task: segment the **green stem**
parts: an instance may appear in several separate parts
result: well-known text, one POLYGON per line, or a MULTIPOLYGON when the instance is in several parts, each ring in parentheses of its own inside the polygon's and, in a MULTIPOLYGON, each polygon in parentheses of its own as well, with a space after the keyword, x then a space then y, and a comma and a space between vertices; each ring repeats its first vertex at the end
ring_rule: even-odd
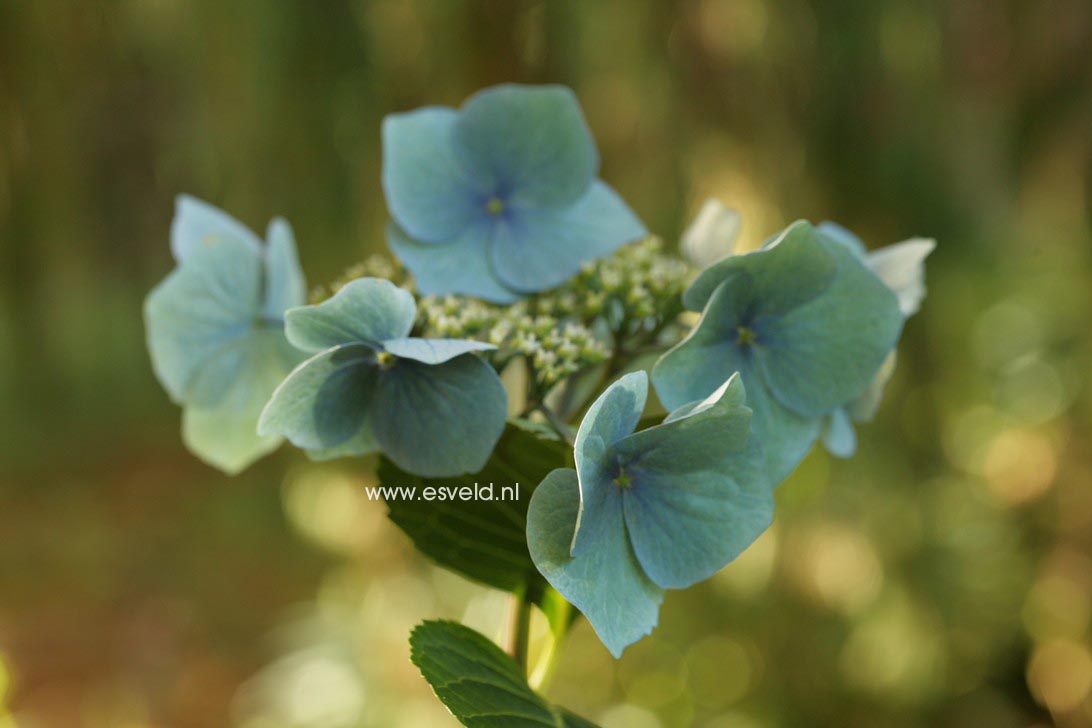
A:
POLYGON ((572 430, 552 409, 540 401, 535 408, 542 413, 554 431, 566 442, 570 445, 573 445, 575 440, 572 430))
POLYGON ((536 692, 545 693, 556 671, 558 666, 564 640, 572 623, 572 606, 566 601, 564 607, 565 613, 560 616, 560 626, 556 632, 552 633, 550 643, 529 675, 529 684, 536 692))
POLYGON ((528 649, 532 606, 525 594, 514 594, 510 606, 509 647, 509 653, 525 675, 527 671, 528 649))

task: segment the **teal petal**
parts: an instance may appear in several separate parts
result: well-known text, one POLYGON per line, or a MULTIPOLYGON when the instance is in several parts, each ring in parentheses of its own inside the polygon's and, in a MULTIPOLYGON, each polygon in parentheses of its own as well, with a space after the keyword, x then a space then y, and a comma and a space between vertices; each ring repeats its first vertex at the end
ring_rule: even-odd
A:
POLYGON ((796 221, 764 248, 744 255, 730 256, 702 272, 683 295, 684 304, 691 310, 702 310, 715 291, 733 272, 742 270, 751 276, 755 306, 752 312, 755 318, 782 314, 818 297, 833 283, 838 270, 838 264, 826 248, 812 226, 805 221, 796 221))
POLYGON ((451 108, 428 107, 405 113, 389 115, 384 119, 382 129, 383 161, 382 181, 389 209, 394 218, 413 238, 426 243, 439 243, 455 237, 472 222, 485 214, 484 208, 490 189, 464 170, 457 156, 454 137, 457 113, 451 108))
POLYGON ((657 623, 664 591, 652 583, 644 573, 629 542, 617 488, 601 517, 583 527, 589 546, 580 556, 569 556, 581 498, 577 475, 572 469, 558 469, 550 473, 536 489, 529 504, 527 516, 527 537, 530 554, 536 566, 550 584, 585 615, 603 643, 617 659, 625 648, 650 633, 657 623))
POLYGON ((821 234, 833 241, 840 243, 860 258, 865 258, 868 252, 866 247, 863 242, 856 234, 839 224, 831 221, 823 221, 816 226, 816 230, 821 234))
POLYGON ((494 345, 479 341, 452 339, 428 339, 412 337, 408 338, 393 339, 382 342, 384 350, 398 357, 411 359, 426 364, 440 364, 463 354, 478 351, 484 351, 497 349, 494 345))
POLYGON ((299 261, 293 233, 287 221, 281 218, 276 218, 270 223, 267 233, 267 239, 265 275, 265 292, 262 313, 267 320, 283 320, 285 310, 306 304, 306 283, 299 261))
POLYGON ((406 337, 412 328, 416 314, 416 307, 412 294, 399 288, 389 281, 375 278, 361 278, 346 284, 334 296, 320 304, 291 309, 286 315, 286 333, 289 340, 302 350, 314 352, 343 344, 366 343, 377 348, 381 341, 406 337))
POLYGON ((468 227, 458 237, 442 244, 416 242, 394 223, 387 227, 388 244, 392 251, 413 275, 418 291, 426 295, 440 295, 451 293, 477 297, 495 303, 509 303, 518 299, 519 295, 501 284, 495 277, 490 265, 488 252, 492 235, 493 221, 481 220, 468 227))
POLYGON ((379 376, 374 350, 362 343, 335 347, 315 355, 295 369, 277 388, 262 412, 258 425, 259 435, 282 435, 298 447, 309 450, 324 450, 342 445, 360 432, 368 417, 371 403, 375 399, 379 376))
POLYGON ((822 439, 824 447, 833 455, 842 458, 849 458, 855 453, 857 444, 855 429, 846 410, 839 407, 824 418, 822 429, 822 439))
POLYGON ((837 261, 837 276, 824 294, 789 311, 765 324, 753 349, 755 358, 768 386, 782 404, 803 415, 814 416, 822 415, 849 401, 864 391, 897 341, 904 322, 895 296, 855 255, 843 246, 823 239, 822 243, 837 261))
POLYGON ((215 239, 191 251, 180 266, 149 294, 144 308, 149 350, 156 375, 175 402, 186 402, 211 408, 224 393, 238 370, 241 342, 253 331, 261 293, 261 259, 259 250, 238 239, 225 237, 215 239))
POLYGON ((750 430, 751 411, 744 405, 744 388, 738 373, 689 414, 627 436, 613 447, 626 483, 621 489, 627 531, 640 564, 649 578, 661 588, 684 588, 705 579, 720 570, 745 550, 772 522, 774 504, 761 446, 750 430))
POLYGON ((775 486, 787 478, 808 453, 820 434, 822 418, 800 415, 784 406, 770 393, 761 376, 749 369, 741 372, 744 384, 747 388, 747 404, 753 410, 752 427, 762 444, 766 457, 770 483, 775 486))
POLYGON ((479 181, 507 204, 534 207, 558 207, 571 204, 585 193, 598 168, 598 157, 594 142, 576 98, 570 89, 560 86, 525 86, 506 84, 481 91, 467 100, 461 109, 455 127, 455 137, 462 168, 467 170, 469 177, 479 181))
POLYGON ((591 522, 604 517, 604 509, 610 507, 606 492, 616 490, 609 482, 613 475, 609 471, 610 465, 607 461, 607 454, 612 445, 635 430, 647 401, 648 381, 645 371, 637 371, 623 376, 610 385, 596 400, 587 411, 576 434, 574 445, 575 461, 579 477, 581 497, 572 549, 574 555, 578 555, 592 545, 590 540, 584 536, 582 526, 585 520, 591 522))
POLYGON ((364 424, 352 437, 340 444, 329 448, 305 450, 306 455, 313 461, 322 462, 347 457, 355 457, 367 454, 378 452, 380 447, 374 436, 371 426, 370 418, 366 418, 364 424))
POLYGON ((869 252, 858 236, 836 223, 827 221, 817 225, 817 230, 828 239, 843 244, 862 260, 898 297, 900 310, 906 318, 918 311, 926 292, 924 278, 924 260, 935 248, 935 240, 926 238, 914 238, 869 252))
POLYGON ((746 405, 746 395, 741 375, 737 371, 706 399, 686 406, 672 413, 660 424, 629 434, 614 443, 611 450, 622 466, 635 465, 664 472, 686 472, 720 465, 726 453, 741 451, 747 448, 751 440, 751 411, 746 405))
POLYGON ((244 375, 235 380, 214 408, 186 407, 182 415, 182 440, 192 452, 207 463, 229 474, 235 474, 279 446, 283 439, 276 435, 261 436, 257 432, 257 423, 262 409, 281 380, 301 360, 301 353, 289 344, 278 329, 258 329, 248 339, 248 356, 244 375))
POLYGON ((743 325, 753 297, 753 280, 746 271, 725 271, 725 278, 708 302, 699 322, 682 341, 663 355, 652 368, 652 379, 657 395, 666 408, 673 410, 708 397, 736 371, 745 372, 751 368, 751 358, 746 350, 738 345, 739 327, 743 325))
POLYGON ((787 408, 774 398, 754 360, 755 344, 744 348, 737 344, 737 328, 743 321, 752 296, 751 277, 743 271, 733 271, 709 300, 701 320, 685 339, 663 355, 653 367, 652 378, 658 397, 665 406, 684 413, 698 401, 706 397, 735 372, 739 372, 747 392, 748 406, 753 410, 752 427, 761 441, 767 461, 771 482, 777 483, 787 477, 806 454, 818 436, 821 418, 800 415, 787 408))
POLYGON ((175 215, 172 221, 170 236, 170 245, 173 256, 181 264, 192 252, 213 241, 223 239, 231 239, 241 242, 255 253, 259 253, 262 247, 259 238, 248 228, 237 220, 211 205, 188 195, 179 195, 176 199, 175 215))
POLYGON ((620 197, 605 183, 597 181, 571 206, 561 209, 516 208, 496 224, 490 250, 493 272, 505 287, 528 292, 551 288, 569 279, 579 271, 583 262, 605 256, 624 244, 644 237, 648 233, 643 225, 620 197))
POLYGON ((385 454, 403 470, 426 477, 439 477, 478 472, 484 466, 503 430, 507 413, 507 395, 495 371, 478 357, 467 354, 436 365, 430 365, 407 359, 398 359, 393 367, 383 373, 376 396, 372 429, 385 454))

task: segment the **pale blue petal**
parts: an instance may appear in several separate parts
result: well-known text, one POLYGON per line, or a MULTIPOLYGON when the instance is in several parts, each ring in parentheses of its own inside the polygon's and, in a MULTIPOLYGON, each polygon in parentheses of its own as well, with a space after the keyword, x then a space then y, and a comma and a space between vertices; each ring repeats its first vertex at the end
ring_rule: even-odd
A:
POLYGON ((506 204, 539 207, 558 207, 570 204, 583 195, 598 170, 598 157, 595 145, 576 98, 570 89, 560 86, 539 86, 533 87, 505 84, 481 91, 467 100, 460 111, 455 132, 462 167, 478 180, 488 185, 489 191, 506 204))
POLYGON ((260 301, 262 273, 260 251, 235 238, 218 238, 192 251, 182 264, 151 292, 145 302, 144 311, 150 355, 156 375, 175 402, 184 402, 193 398, 198 405, 211 406, 222 394, 230 380, 223 380, 233 372, 233 350, 253 328, 260 301), (205 367, 211 367, 206 377, 201 376, 205 367))
POLYGON ((263 306, 263 316, 269 320, 282 320, 286 310, 306 303, 306 283, 299 261, 293 233, 287 221, 282 218, 275 218, 270 224, 267 231, 267 245, 265 255, 265 292, 263 306))
POLYGON ((234 381, 214 408, 186 407, 183 413, 182 438, 187 447, 205 462, 229 474, 237 473, 281 444, 282 438, 276 435, 261 436, 256 432, 259 415, 274 389, 303 356, 285 340, 282 332, 270 329, 258 329, 247 338, 249 355, 244 374, 234 381))
MULTIPOLYGON (((182 440, 187 449, 205 463, 229 475, 237 475, 252 463, 277 449, 284 440, 279 436, 259 436, 255 429, 257 415, 254 411, 238 410, 232 407, 209 409, 186 407, 182 414, 182 440)), ((264 402, 258 404, 258 413, 264 402)))
POLYGON ((388 115, 383 121, 382 132, 383 157, 382 180, 389 210, 398 224, 417 240, 430 243, 440 243, 458 235, 473 221, 486 215, 485 206, 491 192, 481 181, 463 169, 456 153, 454 136, 457 114, 452 108, 426 107, 412 112, 388 115))
POLYGON ((262 246, 260 240, 249 228, 222 211, 209 204, 188 195, 179 195, 176 199, 175 215, 172 222, 170 233, 170 248, 177 262, 183 262, 193 251, 210 242, 221 239, 231 239, 239 241, 251 249, 253 253, 260 253, 262 246))
POLYGON ((392 251, 413 275, 418 291, 426 295, 458 294, 472 296, 496 303, 509 303, 521 298, 519 294, 505 287, 495 276, 489 261, 489 248, 494 222, 483 220, 470 226, 458 237, 446 243, 437 245, 415 241, 393 223, 387 227, 388 244, 392 251))
POLYGON ((628 484, 621 491, 628 534, 642 569, 654 583, 663 588, 684 588, 711 576, 740 555, 772 522, 774 504, 762 449, 750 428, 751 410, 744 405, 744 389, 738 373, 709 400, 690 414, 628 436, 613 447, 628 484))
POLYGON ((315 355, 299 366, 279 385, 261 414, 257 431, 262 435, 282 435, 299 448, 311 450, 324 450, 341 445, 359 433, 366 421, 379 379, 379 369, 376 363, 374 350, 362 343, 334 347, 315 355))
MULTIPOLYGON (((186 388, 185 404, 201 408, 217 407, 228 391, 238 380, 246 376, 247 368, 251 365, 250 339, 258 328, 250 326, 245 333, 228 341, 213 353, 196 369, 186 388)), ((278 335, 282 335, 278 329, 278 335)))
POLYGON ((620 197, 605 183, 596 181, 581 198, 572 205, 561 209, 514 209, 507 215, 498 218, 490 251, 493 271, 505 287, 527 292, 538 291, 554 287, 574 276, 584 262, 605 256, 624 244, 644 237, 648 233, 643 225, 620 197))
POLYGON ((494 345, 479 341, 456 339, 430 339, 411 337, 406 338, 393 339, 382 342, 383 348, 389 353, 399 357, 411 359, 427 364, 440 364, 463 354, 471 352, 492 350, 497 349, 494 345))
POLYGON ((464 355, 438 365, 429 365, 406 359, 398 359, 394 366, 383 374, 376 396, 372 429, 384 453, 403 470, 426 477, 442 477, 477 472, 483 468, 504 428, 507 411, 507 395, 495 371, 485 362, 473 355, 464 355))
POLYGON ((302 350, 316 352, 341 344, 364 343, 378 347, 381 341, 406 337, 412 328, 416 314, 416 307, 412 294, 383 279, 371 278, 360 278, 345 285, 329 299, 319 304, 291 309, 286 315, 286 333, 289 340, 302 350))
POLYGON ((648 375, 643 371, 636 371, 617 379, 592 403, 580 424, 573 447, 577 470, 580 474, 580 509, 577 516, 576 533, 572 546, 574 556, 591 545, 584 536, 582 526, 586 518, 590 522, 602 517, 606 503, 604 490, 616 490, 609 480, 615 476, 610 471, 611 464, 605 460, 611 446, 636 429, 648 397, 648 375))
POLYGON ((839 224, 831 221, 823 221, 816 226, 817 231, 828 238, 843 245, 860 258, 865 258, 868 252, 866 247, 863 242, 856 234, 839 224))
POLYGON ((603 643, 617 659, 625 648, 650 633, 657 623, 663 591, 649 580, 640 567, 627 537, 620 499, 616 488, 611 502, 599 519, 583 527, 591 547, 579 556, 570 556, 580 499, 576 471, 569 469, 559 469, 550 473, 536 489, 529 504, 527 516, 527 537, 530 554, 536 566, 550 584, 585 615, 603 643))
POLYGON ((781 235, 764 248, 744 255, 731 256, 703 271, 683 295, 684 304, 692 310, 702 310, 719 285, 734 271, 743 270, 751 276, 754 287, 754 306, 751 316, 757 319, 767 316, 782 314, 818 297, 831 285, 837 273, 838 265, 825 246, 819 244, 822 239, 806 221, 799 221, 789 226, 781 235))
POLYGON ((916 238, 885 247, 868 254, 866 261, 868 266, 897 296, 901 312, 906 318, 918 311, 926 293, 924 260, 935 248, 935 241, 931 239, 916 238))
POLYGON ((741 217, 739 212, 726 206, 717 198, 708 198, 703 204, 695 218, 682 234, 680 240, 680 248, 685 258, 700 268, 705 268, 733 254, 741 227, 741 217))
POLYGON ((851 400, 864 391, 897 341, 904 322, 894 294, 843 245, 823 240, 823 244, 838 261, 837 277, 824 294, 776 318, 762 328, 759 345, 752 347, 757 364, 762 369, 767 385, 781 403, 803 415, 823 415, 851 400))
POLYGON ((857 444, 855 429, 845 409, 837 408, 823 419, 822 436, 823 445, 832 455, 842 458, 849 458, 855 453, 857 444))

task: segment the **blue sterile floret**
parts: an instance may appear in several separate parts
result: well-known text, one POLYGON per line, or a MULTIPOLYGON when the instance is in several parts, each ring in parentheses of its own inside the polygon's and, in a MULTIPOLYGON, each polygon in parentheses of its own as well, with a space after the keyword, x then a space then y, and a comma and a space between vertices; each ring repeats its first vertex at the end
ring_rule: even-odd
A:
POLYGON ((419 290, 427 294, 465 294, 504 303, 558 285, 578 272, 582 262, 597 258, 647 234, 644 226, 617 194, 597 177, 599 164, 598 153, 575 96, 567 87, 502 85, 476 93, 459 108, 427 107, 386 117, 383 124, 383 185, 393 221, 388 230, 388 244, 413 275, 419 290))
POLYGON ((648 375, 640 371, 619 378, 595 401, 581 423, 574 445, 576 469, 556 469, 538 486, 529 504, 527 528, 529 550, 537 567, 554 588, 584 613, 607 648, 617 657, 625 647, 649 633, 656 624, 664 590, 683 588, 705 579, 734 559, 771 524, 773 501, 761 445, 750 429, 751 411, 745 404, 745 390, 737 374, 705 399, 679 408, 659 425, 635 433, 648 394, 648 375))
POLYGON ((709 394, 733 372, 740 372, 748 392, 748 404, 754 411, 754 425, 766 451, 772 480, 779 483, 793 470, 819 435, 823 418, 864 392, 897 342, 904 321, 894 294, 845 246, 820 235, 808 222, 796 222, 760 251, 728 257, 702 272, 683 296, 686 307, 703 312, 699 323, 684 340, 659 359, 652 373, 657 393, 667 407, 678 407, 709 394))
POLYGON ((286 309, 304 303, 306 290, 290 226, 280 218, 270 222, 265 243, 242 224, 212 206, 185 195, 178 198, 169 244, 177 263, 176 269, 148 295, 144 308, 148 345, 155 373, 174 401, 183 406, 183 440, 203 460, 229 473, 237 472, 281 444, 279 436, 258 436, 256 426, 260 412, 276 386, 304 356, 285 339, 283 317, 286 309))
POLYGON ((417 313, 413 295, 385 280, 364 277, 346 285, 322 304, 291 309, 286 316, 286 334, 295 346, 313 355, 284 379, 261 414, 258 430, 264 435, 282 435, 318 459, 381 451, 403 470, 426 477, 452 476, 482 469, 504 429, 508 397, 493 367, 471 353, 495 348, 479 341, 409 337, 417 313))
MULTIPOLYGON (((924 261, 935 248, 935 241, 927 238, 913 238, 869 252, 857 235, 837 224, 827 221, 817 225, 818 232, 829 239, 844 245, 862 260, 867 267, 880 278, 897 297, 900 310, 905 319, 918 311, 926 293, 924 261)), ((864 392, 829 415, 823 423, 822 440, 825 448, 832 454, 839 457, 850 457, 856 450, 856 434, 854 422, 867 422, 873 418, 881 402, 884 390, 894 371, 897 359, 896 350, 892 348, 880 369, 864 392)))

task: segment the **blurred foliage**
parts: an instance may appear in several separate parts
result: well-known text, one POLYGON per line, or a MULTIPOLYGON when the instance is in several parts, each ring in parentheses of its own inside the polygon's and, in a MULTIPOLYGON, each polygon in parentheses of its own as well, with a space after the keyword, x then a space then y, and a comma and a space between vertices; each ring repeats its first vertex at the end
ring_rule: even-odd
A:
POLYGON ((603 175, 669 243, 707 195, 740 209, 750 246, 796 217, 837 219, 876 246, 917 235, 936 236, 925 308, 909 323, 887 400, 851 462, 815 453, 780 491, 777 523, 741 560, 701 587, 668 595, 658 630, 615 663, 582 624, 570 640, 548 697, 609 727, 1092 725, 1092 392, 1087 383, 1092 364, 1092 5, 1086 1, 730 0, 233 2, 162 0, 1 0, 0 5, 0 534, 0 726, 417 726, 452 724, 408 660, 407 633, 423 618, 456 617, 493 636, 503 619, 503 598, 428 565, 363 494, 369 463, 311 466, 285 451, 229 481, 187 456, 178 437, 178 414, 151 376, 140 318, 141 298, 170 269, 167 236, 174 194, 189 191, 257 226, 276 213, 293 221, 311 283, 322 283, 384 245, 378 124, 385 113, 431 103, 455 104, 479 87, 505 80, 567 83, 578 91, 603 154, 603 175))

